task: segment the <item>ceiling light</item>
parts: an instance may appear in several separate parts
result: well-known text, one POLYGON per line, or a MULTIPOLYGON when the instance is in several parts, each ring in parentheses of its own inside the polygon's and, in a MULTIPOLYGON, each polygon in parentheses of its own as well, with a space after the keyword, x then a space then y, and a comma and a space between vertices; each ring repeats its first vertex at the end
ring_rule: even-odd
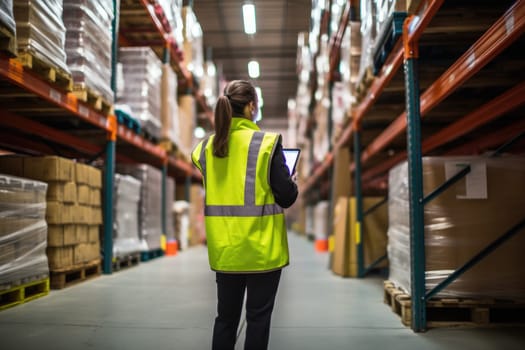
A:
POLYGON ((206 136, 206 132, 205 131, 202 127, 199 126, 194 129, 194 135, 197 139, 201 139, 206 136))
POLYGON ((259 63, 256 61, 250 61, 248 64, 248 72, 250 77, 253 78, 258 78, 260 75, 259 63))
POLYGON ((255 8, 254 4, 253 4, 248 3, 243 5, 243 14, 244 26, 244 30, 246 34, 255 34, 256 32, 256 25, 255 8))

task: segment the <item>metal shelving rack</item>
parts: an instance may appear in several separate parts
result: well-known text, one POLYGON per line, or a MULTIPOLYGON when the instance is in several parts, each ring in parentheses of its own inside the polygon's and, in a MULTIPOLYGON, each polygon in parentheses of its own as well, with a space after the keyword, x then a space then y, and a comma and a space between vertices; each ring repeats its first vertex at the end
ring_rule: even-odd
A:
MULTIPOLYGON (((431 198, 424 198, 422 190, 422 154, 478 154, 490 148, 498 147, 512 139, 507 145, 518 143, 525 132, 525 120, 519 116, 507 117, 507 122, 495 123, 515 110, 522 111, 525 104, 525 80, 522 72, 524 63, 516 65, 499 81, 493 83, 487 79, 498 80, 493 73, 494 67, 500 67, 513 55, 508 53, 509 48, 514 47, 514 56, 524 41, 525 25, 525 1, 509 1, 491 5, 493 14, 504 13, 486 23, 478 24, 470 30, 479 32, 480 37, 463 35, 461 28, 472 24, 455 23, 463 44, 455 48, 452 43, 443 49, 445 53, 449 50, 460 56, 451 62, 449 56, 443 72, 428 74, 427 68, 433 61, 427 57, 438 30, 432 27, 432 21, 442 24, 439 20, 441 15, 445 16, 458 11, 451 2, 440 0, 427 0, 421 2, 416 14, 406 19, 403 29, 403 36, 393 48, 365 96, 353 111, 351 124, 343 132, 322 165, 318 167, 302 188, 303 193, 310 191, 332 166, 335 152, 349 145, 350 138, 353 138, 354 161, 349 172, 354 172, 356 200, 362 203, 362 189, 371 188, 385 189, 389 169, 407 158, 409 163, 410 211, 412 310, 412 329, 417 332, 426 330, 426 301, 478 261, 495 249, 500 244, 525 227, 525 221, 520 222, 457 270, 441 285, 431 291, 425 291, 425 252, 423 207, 431 198), (391 91, 404 90, 406 97, 402 111, 386 123, 379 133, 374 134, 361 152, 361 141, 367 119, 393 84, 391 91), (486 84, 493 88, 480 102, 468 105, 468 112, 459 111, 451 118, 447 119, 435 126, 423 123, 428 115, 443 109, 462 105, 452 98, 473 89, 479 88, 486 84), (406 136, 405 150, 394 146, 405 132, 406 136), (394 147, 393 155, 386 156, 384 150, 388 147, 394 147), (403 63, 404 73, 399 72, 403 63)), ((357 218, 363 218, 362 205, 357 205, 357 218)), ((448 182, 435 191, 436 195, 449 186, 448 182)), ((524 60, 522 52, 513 63, 524 60)), ((365 271, 361 261, 358 271, 365 271)), ((521 139, 520 150, 525 149, 521 139)))
MULTIPOLYGON (((104 189, 113 189, 113 183, 116 160, 128 163, 143 162, 162 169, 164 185, 166 176, 171 176, 184 182, 189 178, 200 182, 200 175, 188 161, 168 155, 164 149, 154 144, 122 125, 118 124, 116 118, 112 113, 106 114, 77 99, 74 94, 64 91, 23 68, 19 62, 0 53, 0 101, 4 106, 0 112, 0 145, 4 148, 28 154, 50 154, 93 161, 99 158, 104 158, 104 189)), ((141 0, 143 10, 140 14, 144 21, 153 24, 163 41, 161 45, 173 52, 171 62, 178 74, 188 82, 192 82, 191 74, 183 66, 176 51, 176 46, 165 32, 149 1, 141 0)), ((103 203, 104 225, 104 260, 103 271, 107 274, 112 273, 113 200, 112 191, 105 190, 103 203)), ((114 0, 115 10, 113 56, 113 71, 115 73, 119 12, 119 0, 114 0)), ((210 110, 204 99, 199 99, 203 109, 210 110)), ((163 211, 163 228, 166 228, 166 217, 163 211)), ((112 86, 115 92, 115 74, 113 73, 112 86)))

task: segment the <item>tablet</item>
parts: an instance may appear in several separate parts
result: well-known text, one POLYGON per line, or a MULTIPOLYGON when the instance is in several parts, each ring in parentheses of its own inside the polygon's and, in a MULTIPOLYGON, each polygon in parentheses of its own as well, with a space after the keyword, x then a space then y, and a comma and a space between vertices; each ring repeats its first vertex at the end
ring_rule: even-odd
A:
POLYGON ((292 176, 295 172, 296 165, 299 158, 300 150, 301 149, 295 148, 283 148, 283 152, 285 159, 285 161, 290 173, 292 176))

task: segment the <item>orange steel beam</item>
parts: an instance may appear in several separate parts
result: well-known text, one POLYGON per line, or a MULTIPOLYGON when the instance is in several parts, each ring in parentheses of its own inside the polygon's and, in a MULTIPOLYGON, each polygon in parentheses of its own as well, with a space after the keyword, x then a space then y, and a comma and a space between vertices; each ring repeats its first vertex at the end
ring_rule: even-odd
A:
MULTIPOLYGON (((524 33, 525 29, 525 0, 519 0, 468 50, 440 77, 422 94, 420 102, 422 119, 432 109, 462 85, 467 80, 477 73, 488 63, 524 33)), ((406 110, 371 143, 363 153, 362 162, 364 163, 374 155, 383 149, 406 129, 406 110)), ((410 35, 417 36, 419 32, 415 30, 410 35)))
POLYGON ((59 130, 51 128, 45 125, 7 111, 3 110, 0 113, 0 124, 15 129, 20 130, 28 134, 35 134, 49 141, 70 147, 82 153, 89 155, 99 154, 101 152, 102 148, 59 130))
POLYGON ((340 56, 339 52, 341 45, 342 40, 346 31, 350 17, 350 4, 348 0, 347 2, 339 24, 337 32, 333 38, 333 42, 329 52, 331 53, 329 59, 330 63, 329 74, 329 79, 332 80, 336 67, 340 60, 340 56))
POLYGON ((132 130, 121 124, 117 128, 117 133, 118 139, 126 142, 142 150, 156 158, 161 162, 167 157, 166 151, 160 147, 153 144, 134 132, 132 130))
MULTIPOLYGON (((451 124, 423 141, 422 146, 422 153, 425 154, 435 149, 440 146, 457 139, 481 126, 498 118, 525 103, 525 81, 510 89, 501 95, 476 109, 459 120, 451 124)), ((366 181, 384 173, 397 164, 406 159, 407 155, 404 150, 393 157, 371 169, 363 173, 362 179, 366 181)))
POLYGON ((26 71, 20 63, 14 59, 8 59, 0 57, 0 78, 4 78, 11 83, 18 86, 44 100, 71 113, 71 115, 105 130, 108 129, 106 116, 95 111, 86 105, 78 101, 76 97, 71 93, 67 94, 57 89, 41 79, 26 71))

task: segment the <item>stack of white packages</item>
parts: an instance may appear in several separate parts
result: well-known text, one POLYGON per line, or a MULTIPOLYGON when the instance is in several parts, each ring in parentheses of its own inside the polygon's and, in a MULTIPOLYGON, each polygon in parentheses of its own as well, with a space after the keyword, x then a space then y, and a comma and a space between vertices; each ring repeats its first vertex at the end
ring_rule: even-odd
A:
POLYGON ((119 104, 124 104, 129 106, 133 117, 139 120, 143 129, 155 138, 160 139, 161 133, 161 90, 162 64, 151 48, 147 47, 130 47, 119 49, 119 60, 122 64, 123 68, 124 88, 123 96, 118 100, 119 104))
POLYGON ((47 238, 47 224, 45 218, 47 184, 41 182, 0 174, 0 290, 8 289, 19 284, 27 283, 30 279, 40 279, 47 278, 49 274, 48 262, 46 254, 47 238))
POLYGON ((66 53, 64 48, 66 29, 62 20, 63 4, 63 0, 50 0, 46 1, 30 0, 14 0, 13 6, 16 25, 18 51, 28 52, 38 58, 54 67, 59 68, 65 72, 69 72, 66 64, 66 53))
POLYGON ((112 103, 114 99, 112 90, 110 85, 111 79, 112 39, 112 22, 114 15, 112 0, 64 0, 64 6, 63 21, 67 28, 66 41, 67 63, 72 73, 75 84, 88 88, 99 94, 107 101, 112 103))
POLYGON ((162 174, 160 170, 146 164, 140 164, 138 165, 117 165, 117 171, 122 174, 130 175, 142 183, 140 194, 139 207, 139 236, 143 250, 149 251, 159 249, 161 245, 162 225, 161 219, 162 205, 161 195, 162 183, 162 174))
POLYGON ((125 175, 115 174, 115 196, 113 236, 114 240, 113 247, 113 257, 122 257, 133 253, 142 251, 148 249, 141 245, 139 234, 139 206, 141 191, 141 182, 133 177, 125 175))

